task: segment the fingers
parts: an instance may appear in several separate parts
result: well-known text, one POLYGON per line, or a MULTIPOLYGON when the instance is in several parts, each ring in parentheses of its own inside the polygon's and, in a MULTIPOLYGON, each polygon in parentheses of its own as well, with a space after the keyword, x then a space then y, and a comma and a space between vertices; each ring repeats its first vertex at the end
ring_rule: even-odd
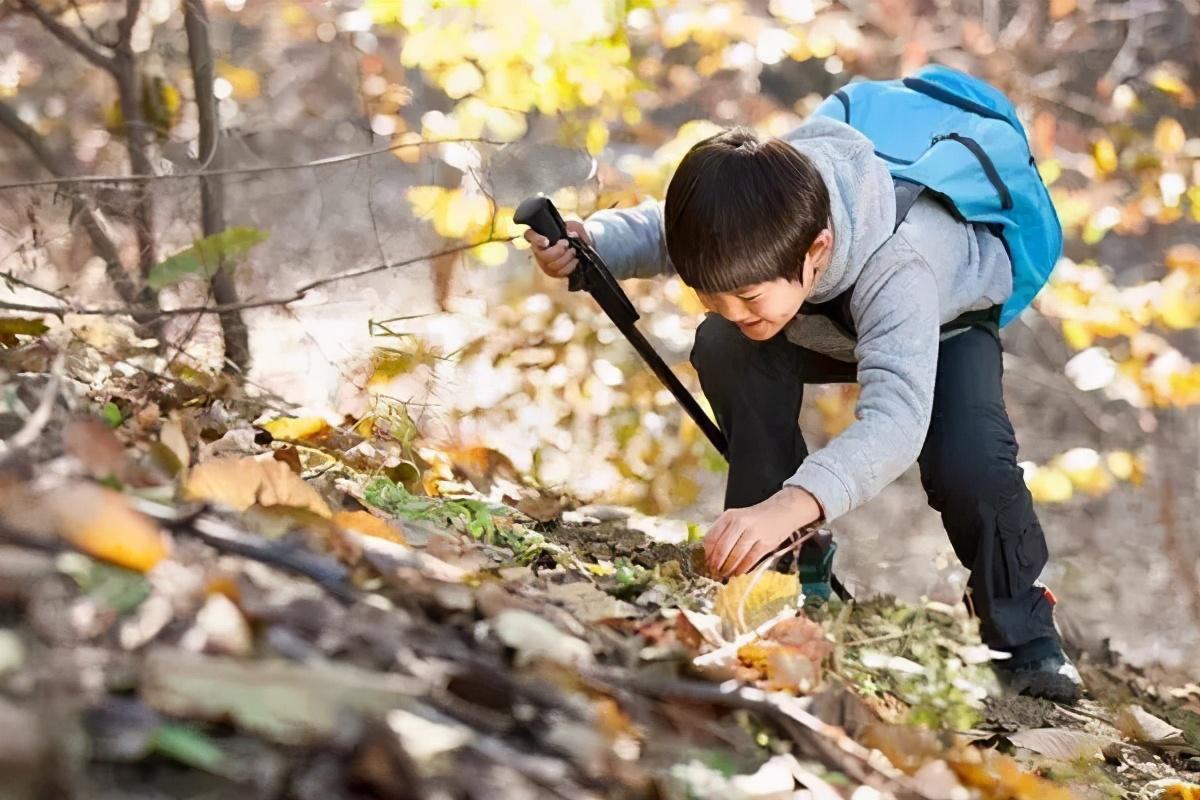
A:
POLYGON ((547 238, 530 229, 525 232, 524 237, 530 244, 536 261, 540 269, 551 277, 565 277, 575 270, 578 259, 574 250, 566 239, 562 239, 550 245, 547 238))
POLYGON ((710 574, 719 576, 723 575, 722 567, 729 555, 737 544, 742 531, 739 519, 736 515, 726 511, 716 522, 705 537, 706 563, 710 574))
POLYGON ((726 558, 719 567, 722 577, 728 577, 742 573, 747 570, 740 568, 745 561, 758 546, 758 537, 752 536, 747 532, 743 532, 729 552, 726 558))
MULTIPOLYGON (((743 557, 735 562, 729 572, 730 575, 740 575, 751 571, 760 561, 771 553, 771 548, 760 542, 753 545, 743 557)), ((736 553, 731 559, 736 558, 736 553)))
POLYGON ((562 240, 546 251, 548 253, 553 252, 561 246, 562 252, 551 260, 543 264, 543 270, 548 274, 554 277, 565 277, 573 271, 577 263, 577 256, 573 248, 569 247, 566 241, 562 240))

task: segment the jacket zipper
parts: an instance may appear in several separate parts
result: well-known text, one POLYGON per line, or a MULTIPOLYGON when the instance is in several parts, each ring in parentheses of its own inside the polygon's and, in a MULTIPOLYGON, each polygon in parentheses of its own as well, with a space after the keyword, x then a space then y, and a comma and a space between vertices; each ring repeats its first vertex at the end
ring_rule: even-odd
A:
POLYGON ((951 132, 951 133, 934 136, 931 141, 931 147, 941 141, 946 140, 952 140, 966 147, 979 161, 988 179, 999 196, 1003 210, 1009 210, 1013 207, 1013 203, 1010 192, 1003 182, 991 159, 975 139, 951 132))

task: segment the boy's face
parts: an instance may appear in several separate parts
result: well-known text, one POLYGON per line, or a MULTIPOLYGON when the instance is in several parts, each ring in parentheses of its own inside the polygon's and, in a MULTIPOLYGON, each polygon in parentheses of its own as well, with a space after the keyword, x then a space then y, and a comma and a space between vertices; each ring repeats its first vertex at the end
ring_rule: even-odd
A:
POLYGON ((768 282, 752 284, 737 291, 698 295, 706 307, 737 325, 742 334, 753 340, 764 341, 778 334, 796 315, 810 292, 812 281, 807 281, 803 286, 798 282, 781 278, 768 282))
POLYGON ((742 334, 753 340, 764 341, 777 335, 796 315, 816 284, 818 278, 828 264, 832 253, 832 232, 826 229, 820 233, 807 253, 803 270, 804 284, 784 278, 749 285, 732 292, 698 293, 703 304, 709 309, 737 325, 742 334))

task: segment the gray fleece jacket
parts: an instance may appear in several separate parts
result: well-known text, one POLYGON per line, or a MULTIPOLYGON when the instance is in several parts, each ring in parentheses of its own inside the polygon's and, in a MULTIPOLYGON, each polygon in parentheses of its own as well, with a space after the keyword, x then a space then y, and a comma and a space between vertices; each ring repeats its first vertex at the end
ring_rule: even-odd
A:
MULTIPOLYGON (((825 181, 831 201, 834 250, 831 262, 810 295, 811 302, 825 302, 854 287, 850 307, 858 335, 857 340, 846 339, 825 317, 799 314, 784 331, 790 342, 856 364, 860 393, 853 423, 819 451, 812 452, 786 484, 802 487, 818 499, 829 521, 868 501, 915 462, 921 449, 930 420, 942 324, 969 310, 987 308, 1006 300, 1012 289, 1011 264, 1001 241, 981 226, 960 223, 934 199, 922 196, 893 236, 896 197, 888 170, 868 139, 845 123, 815 116, 783 138, 812 160, 825 181)), ((599 253, 617 278, 646 277, 674 272, 666 250, 662 203, 648 200, 632 209, 598 211, 584 223, 599 253)))

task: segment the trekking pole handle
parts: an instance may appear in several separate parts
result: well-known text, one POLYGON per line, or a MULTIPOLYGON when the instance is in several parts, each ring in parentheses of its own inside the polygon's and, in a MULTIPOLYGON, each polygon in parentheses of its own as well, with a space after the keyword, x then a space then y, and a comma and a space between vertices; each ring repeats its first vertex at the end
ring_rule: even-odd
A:
MULTIPOLYGON (((578 253, 580 249, 570 235, 561 216, 551 200, 543 196, 534 196, 526 199, 519 205, 514 215, 514 223, 528 225, 551 244, 566 238, 578 253)), ((578 291, 585 288, 582 269, 577 269, 568 278, 568 288, 572 291, 578 291)))
POLYGON ((573 291, 588 291, 617 325, 632 323, 640 317, 637 311, 594 249, 579 237, 569 236, 564 221, 551 200, 544 196, 533 196, 522 201, 514 215, 515 223, 529 226, 552 244, 564 238, 576 253, 579 261, 577 268, 568 276, 568 290, 573 291))

